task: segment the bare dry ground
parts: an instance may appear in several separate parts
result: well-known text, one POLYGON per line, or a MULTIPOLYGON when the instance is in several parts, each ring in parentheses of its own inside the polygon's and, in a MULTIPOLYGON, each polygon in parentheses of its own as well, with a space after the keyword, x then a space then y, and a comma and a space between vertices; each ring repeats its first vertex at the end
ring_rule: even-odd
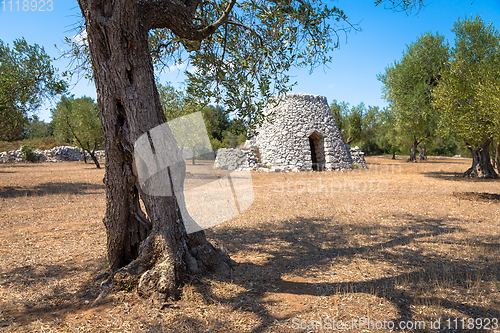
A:
POLYGON ((424 163, 406 164, 402 158, 395 161, 382 157, 368 157, 369 169, 348 172, 284 173, 252 173, 256 202, 239 217, 206 231, 211 240, 224 248, 239 263, 230 276, 204 276, 185 285, 181 300, 159 309, 148 300, 139 299, 133 290, 124 290, 106 300, 103 305, 92 308, 91 303, 99 293, 100 273, 106 269, 105 232, 101 221, 105 210, 103 171, 79 162, 0 165, 0 331, 11 332, 300 332, 331 331, 329 324, 355 324, 354 332, 388 331, 391 325, 414 328, 400 331, 445 332, 480 332, 480 325, 489 325, 490 331, 497 331, 494 318, 500 319, 500 180, 465 179, 459 176, 472 162, 467 158, 432 158, 424 163))

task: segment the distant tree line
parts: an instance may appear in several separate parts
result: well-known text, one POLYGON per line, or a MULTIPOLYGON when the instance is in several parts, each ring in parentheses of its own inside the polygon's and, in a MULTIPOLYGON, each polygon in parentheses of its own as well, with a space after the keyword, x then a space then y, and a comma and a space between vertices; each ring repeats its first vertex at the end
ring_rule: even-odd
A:
MULTIPOLYGON (((357 145, 368 155, 380 154, 409 155, 408 161, 426 160, 427 155, 464 155, 473 157, 472 167, 464 174, 488 178, 498 178, 495 168, 500 171, 500 36, 491 23, 486 25, 479 16, 459 20, 454 24, 455 42, 451 50, 444 37, 437 33, 426 32, 404 50, 402 58, 389 66, 377 77, 383 84, 383 94, 389 105, 386 109, 362 104, 354 106, 334 99, 330 107, 345 143, 357 145)), ((0 41, 0 140, 36 139, 50 137, 79 146, 84 151, 98 164, 93 152, 100 147, 102 140, 97 104, 89 97, 74 98, 68 94, 67 83, 59 78, 43 48, 37 45, 31 46, 23 39, 15 40, 12 48, 0 41), (52 111, 52 122, 44 123, 34 113, 46 98, 53 98, 59 95, 61 99, 52 111)), ((167 121, 201 110, 213 150, 238 146, 245 142, 245 127, 220 106, 203 105, 169 83, 163 84, 156 82, 167 121)))
MULTIPOLYGON (((384 154, 397 155, 410 155, 410 148, 413 143, 411 138, 406 136, 397 125, 395 112, 390 107, 382 108, 375 106, 365 106, 364 103, 351 107, 348 103, 333 100, 330 107, 344 142, 352 146, 359 146, 362 151, 369 155, 380 155, 384 154)), ((426 155, 443 156, 451 156, 467 153, 466 147, 456 139, 452 137, 446 139, 436 136, 427 141, 426 155)))

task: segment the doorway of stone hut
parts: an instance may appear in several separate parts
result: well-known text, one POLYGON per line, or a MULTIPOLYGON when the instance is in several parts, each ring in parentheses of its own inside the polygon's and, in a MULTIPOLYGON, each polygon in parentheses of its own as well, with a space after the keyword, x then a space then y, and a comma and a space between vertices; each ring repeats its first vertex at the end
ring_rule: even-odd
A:
POLYGON ((324 147, 323 136, 316 131, 314 131, 309 137, 309 142, 311 154, 311 158, 313 171, 320 171, 324 170, 325 164, 324 151, 324 147))

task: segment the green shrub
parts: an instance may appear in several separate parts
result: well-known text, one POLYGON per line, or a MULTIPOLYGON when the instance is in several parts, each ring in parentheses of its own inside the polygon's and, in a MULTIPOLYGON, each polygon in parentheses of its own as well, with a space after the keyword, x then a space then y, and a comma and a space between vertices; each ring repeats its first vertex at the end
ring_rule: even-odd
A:
POLYGON ((243 145, 246 141, 247 140, 246 136, 242 133, 240 135, 239 133, 237 140, 238 146, 241 145, 243 145))
POLYGON ((33 151, 29 146, 25 145, 23 145, 20 149, 22 154, 25 161, 32 162, 37 162, 37 157, 33 151))
POLYGON ((225 143, 221 142, 217 139, 216 138, 212 138, 211 140, 210 138, 210 142, 213 150, 215 151, 221 148, 227 148, 227 145, 225 143))

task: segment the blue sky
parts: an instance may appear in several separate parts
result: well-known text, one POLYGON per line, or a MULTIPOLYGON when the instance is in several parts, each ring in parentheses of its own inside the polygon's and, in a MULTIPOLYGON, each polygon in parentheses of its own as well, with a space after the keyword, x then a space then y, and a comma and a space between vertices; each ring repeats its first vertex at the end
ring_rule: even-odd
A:
MULTIPOLYGON (((376 78, 377 74, 384 72, 385 67, 401 57, 406 46, 416 40, 425 31, 438 32, 446 37, 452 47, 454 36, 451 31, 453 24, 458 18, 478 14, 487 22, 491 22, 500 30, 500 0, 462 0, 446 1, 442 0, 426 1, 427 6, 419 12, 408 15, 384 9, 383 4, 375 8, 373 0, 340 0, 333 3, 346 13, 351 23, 357 24, 362 31, 349 33, 342 41, 339 49, 332 53, 333 61, 325 67, 316 68, 311 75, 308 69, 294 70, 290 73, 298 83, 292 91, 327 96, 329 103, 334 99, 356 105, 363 102, 367 105, 384 107, 386 103, 382 98, 380 82, 376 78)), ((53 0, 53 11, 22 11, 22 0, 18 11, 15 2, 11 11, 8 0, 4 4, 0 0, 0 39, 9 44, 16 38, 25 37, 28 43, 32 44, 36 43, 44 47, 47 53, 53 57, 59 57, 60 53, 53 45, 61 46, 64 36, 75 36, 74 26, 80 16, 76 0, 67 1, 53 0)), ((73 82, 71 91, 77 98, 84 95, 96 98, 95 87, 84 79, 77 83, 73 82)), ((185 77, 177 69, 162 75, 162 82, 169 81, 179 88, 185 77)), ((50 104, 38 112, 40 118, 50 122, 50 104)), ((67 59, 54 60, 54 65, 62 71, 69 64, 67 59)))

